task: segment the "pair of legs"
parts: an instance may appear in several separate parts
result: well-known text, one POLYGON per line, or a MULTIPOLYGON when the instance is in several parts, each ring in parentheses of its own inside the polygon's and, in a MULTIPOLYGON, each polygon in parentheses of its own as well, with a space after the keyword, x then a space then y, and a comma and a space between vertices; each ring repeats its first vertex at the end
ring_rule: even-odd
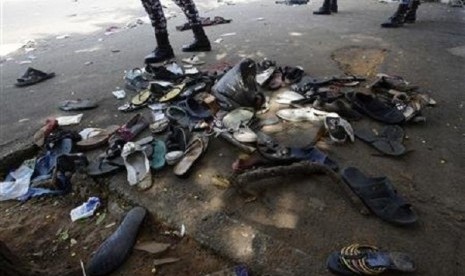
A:
POLYGON ((401 27, 405 23, 414 23, 416 20, 416 12, 420 4, 420 0, 401 0, 397 10, 387 21, 381 24, 382 27, 387 28, 394 28, 401 27))
MULTIPOLYGON (((164 61, 173 58, 174 54, 168 38, 167 23, 160 0, 141 0, 145 9, 148 14, 155 31, 155 37, 158 45, 152 53, 145 57, 145 63, 155 63, 164 61)), ((198 12, 193 0, 173 0, 182 10, 186 16, 192 28, 194 35, 194 42, 188 45, 183 46, 182 50, 185 52, 206 51, 210 51, 211 47, 210 43, 203 29, 198 12)))
MULTIPOLYGON (((392 28, 401 27, 405 23, 414 23, 416 20, 416 12, 420 4, 420 0, 402 0, 398 7, 398 9, 393 16, 389 18, 387 22, 382 23, 381 26, 387 28, 392 28)), ((328 15, 332 13, 337 13, 338 9, 337 0, 324 0, 323 5, 318 10, 313 12, 314 14, 323 15, 328 15)))

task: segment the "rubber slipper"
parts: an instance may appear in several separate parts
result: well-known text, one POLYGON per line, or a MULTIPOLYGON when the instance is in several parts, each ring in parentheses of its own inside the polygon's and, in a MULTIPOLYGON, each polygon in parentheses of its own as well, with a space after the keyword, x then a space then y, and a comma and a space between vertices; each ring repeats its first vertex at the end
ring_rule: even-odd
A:
POLYGON ((167 164, 172 166, 173 165, 177 164, 182 158, 184 154, 184 151, 180 151, 177 150, 168 152, 167 153, 165 156, 165 159, 167 164))
POLYGON ((202 91, 206 90, 207 84, 203 81, 192 84, 186 85, 185 89, 183 91, 180 95, 181 98, 186 98, 191 97, 202 91))
POLYGON ((55 73, 46 73, 42 71, 29 67, 23 75, 22 77, 18 78, 16 84, 15 82, 15 86, 20 87, 22 87, 32 85, 46 80, 55 77, 55 73))
POLYGON ((121 155, 123 158, 127 172, 127 180, 131 186, 137 185, 139 189, 144 190, 149 189, 152 185, 152 179, 150 169, 150 164, 145 152, 140 145, 136 144, 132 142, 129 142, 124 145, 121 155))
POLYGON ((85 110, 92 109, 98 107, 98 105, 89 99, 79 99, 75 100, 69 100, 63 101, 59 103, 59 108, 64 111, 72 111, 85 110))
POLYGON ((327 260, 327 268, 332 272, 335 274, 340 275, 345 275, 349 276, 352 275, 356 275, 354 272, 347 268, 340 258, 341 255, 340 252, 332 252, 329 256, 327 260))
POLYGON ((393 107, 389 106, 372 96, 356 92, 358 93, 346 93, 347 98, 351 101, 354 108, 358 111, 376 120, 389 124, 395 124, 402 123, 405 119, 403 113, 393 107))
POLYGON ((125 124, 118 129, 108 140, 109 146, 106 151, 106 158, 110 159, 114 158, 120 155, 122 149, 125 143, 132 140, 149 126, 148 120, 140 114, 138 114, 133 117, 125 124))
POLYGON ((299 82, 291 86, 292 90, 301 94, 305 94, 305 93, 313 88, 316 88, 330 83, 331 79, 324 78, 326 79, 320 79, 309 76, 307 75, 303 75, 305 76, 302 76, 299 82))
POLYGON ((179 103, 178 106, 179 106, 188 112, 190 116, 197 118, 204 119, 210 118, 212 115, 211 110, 197 102, 194 98, 187 98, 187 99, 179 103))
POLYGON ((242 107, 233 110, 224 116, 222 120, 223 125, 227 130, 231 130, 233 131, 237 130, 242 126, 247 125, 252 119, 254 115, 253 109, 249 108, 242 107))
POLYGON ((332 141, 340 143, 343 143, 349 138, 351 142, 354 142, 354 132, 350 123, 343 119, 338 116, 329 115, 328 117, 327 115, 324 121, 324 125, 329 134, 330 137, 332 141))
POLYGON ((162 102, 167 102, 174 99, 175 98, 179 95, 180 95, 184 88, 185 87, 185 83, 183 83, 173 87, 163 96, 157 101, 162 102))
POLYGON ((124 162, 122 158, 121 157, 112 159, 100 158, 92 162, 90 162, 86 169, 87 174, 90 176, 105 176, 119 171, 124 169, 124 162))
POLYGON ((151 168, 158 170, 164 167, 166 162, 165 157, 165 156, 167 152, 166 146, 164 142, 160 140, 156 140, 152 142, 153 149, 153 153, 150 164, 151 168))
POLYGON ((131 104, 138 106, 145 104, 149 101, 152 94, 150 90, 148 89, 144 90, 143 90, 136 95, 131 99, 131 104))
POLYGON ((164 132, 168 127, 169 123, 169 119, 165 117, 163 118, 154 122, 155 123, 150 124, 150 129, 152 133, 157 134, 164 132))
POLYGON ((264 157, 270 160, 282 163, 290 163, 300 161, 308 161, 318 163, 327 167, 334 171, 338 171, 338 166, 336 162, 331 159, 325 154, 319 150, 315 147, 298 148, 294 147, 286 147, 281 145, 274 140, 269 136, 261 132, 257 132, 257 151, 264 157))
POLYGON ((109 236, 99 247, 96 252, 90 260, 86 267, 87 275, 107 275, 121 266, 130 254, 136 241, 140 226, 141 226, 147 212, 143 207, 135 207, 128 212, 119 226, 112 235, 109 236))
POLYGON ((208 136, 194 136, 189 143, 183 156, 179 162, 175 166, 173 171, 175 175, 180 176, 184 176, 187 174, 194 164, 206 150, 208 145, 208 140, 209 140, 208 136))
POLYGON ((372 178, 365 176, 359 169, 352 167, 348 167, 343 170, 341 174, 343 180, 372 212, 382 219, 388 222, 400 225, 409 225, 414 223, 417 221, 417 217, 411 208, 411 205, 405 201, 402 197, 398 195, 391 181, 386 177, 380 177, 372 178))
POLYGON ((185 109, 178 106, 171 106, 166 109, 165 114, 169 121, 173 124, 183 127, 187 127, 189 124, 189 117, 186 110, 185 109))
POLYGON ((416 270, 414 262, 412 258, 408 254, 401 252, 382 251, 375 247, 374 246, 353 244, 349 246, 342 248, 339 254, 340 261, 350 270, 358 274, 371 275, 379 274, 388 270, 404 272, 413 272, 416 270))
POLYGON ((318 110, 311 107, 303 107, 305 108, 287 109, 281 109, 276 112, 276 116, 284 120, 294 122, 301 122, 308 121, 314 123, 323 123, 325 117, 330 115, 333 116, 339 116, 336 114, 318 110))
POLYGON ((406 149, 402 143, 404 136, 404 132, 402 128, 395 125, 384 127, 379 135, 377 135, 370 130, 360 129, 355 131, 355 136, 361 140, 372 146, 380 152, 386 155, 395 156, 399 156, 403 155, 407 153, 406 149))
POLYGON ((105 144, 108 140, 111 135, 119 129, 119 126, 115 125, 111 125, 113 126, 110 126, 105 129, 95 129, 90 133, 87 134, 86 137, 83 137, 83 140, 77 142, 76 145, 79 150, 88 150, 96 148, 101 146, 105 144))
POLYGON ((126 103, 121 106, 118 107, 118 110, 122 112, 130 112, 138 110, 143 108, 147 106, 148 103, 143 104, 139 105, 135 105, 131 103, 126 103))
POLYGON ((305 98, 304 96, 296 92, 292 91, 287 91, 280 93, 277 95, 276 102, 280 104, 290 104, 294 101, 301 100, 305 98))

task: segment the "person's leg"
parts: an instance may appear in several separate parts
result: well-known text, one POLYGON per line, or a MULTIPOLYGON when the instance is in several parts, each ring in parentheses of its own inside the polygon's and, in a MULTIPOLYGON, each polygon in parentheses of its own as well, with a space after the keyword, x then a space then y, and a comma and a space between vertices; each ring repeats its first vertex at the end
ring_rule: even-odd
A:
POLYGON ((416 12, 420 4, 420 0, 413 0, 411 3, 409 8, 405 17, 405 23, 414 23, 416 20, 416 12))
POLYGON ((151 23, 154 28, 157 45, 155 49, 152 53, 145 57, 145 63, 156 63, 164 61, 173 58, 174 54, 168 38, 167 25, 166 19, 163 12, 161 4, 159 0, 141 0, 144 7, 149 16, 151 23))
POLYGON ((381 27, 388 28, 395 28, 400 27, 403 25, 408 8, 409 8, 410 0, 401 0, 401 2, 398 7, 397 11, 385 22, 381 24, 381 27))
POLYGON ((327 15, 331 14, 331 0, 324 0, 322 7, 321 7, 316 11, 313 12, 313 14, 320 15, 327 15))
POLYGON ((332 0, 331 3, 331 4, 330 8, 331 12, 337 13, 338 11, 338 7, 337 0, 332 0))
POLYGON ((192 28, 194 35, 194 40, 191 44, 182 46, 182 50, 185 52, 208 51, 211 51, 211 45, 208 38, 205 33, 200 19, 198 11, 193 1, 194 0, 174 0, 175 3, 182 9, 188 20, 192 28))

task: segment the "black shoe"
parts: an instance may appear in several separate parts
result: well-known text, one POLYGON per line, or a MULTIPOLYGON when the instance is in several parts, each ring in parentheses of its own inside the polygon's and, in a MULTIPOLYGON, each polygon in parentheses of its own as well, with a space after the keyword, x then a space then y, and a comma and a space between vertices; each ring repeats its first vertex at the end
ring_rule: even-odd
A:
POLYGON ((416 11, 417 11, 419 4, 420 6, 420 1, 414 0, 410 8, 408 10, 405 16, 404 23, 415 23, 416 19, 416 11))
POLYGON ((211 51, 211 45, 208 38, 205 33, 203 27, 200 25, 196 26, 193 26, 192 28, 194 35, 194 40, 191 44, 182 46, 182 50, 184 52, 200 52, 211 51))
POLYGON ((317 11, 313 11, 313 14, 318 15, 329 15, 331 14, 331 10, 323 7, 319 8, 317 11))
POLYGON ((175 57, 172 49, 171 47, 167 48, 163 48, 157 47, 154 51, 145 57, 145 63, 147 64, 158 63, 169 60, 175 57))
POLYGON ((393 16, 388 19, 389 20, 381 24, 381 27, 386 28, 397 28, 403 26, 404 21, 406 13, 408 9, 408 4, 399 4, 398 9, 394 14, 393 16))
POLYGON ((182 51, 185 52, 204 52, 211 51, 211 45, 208 39, 198 40, 200 39, 195 39, 191 44, 182 46, 182 51))
POLYGON ((338 7, 337 0, 333 0, 331 1, 330 10, 331 12, 336 13, 338 12, 338 7))

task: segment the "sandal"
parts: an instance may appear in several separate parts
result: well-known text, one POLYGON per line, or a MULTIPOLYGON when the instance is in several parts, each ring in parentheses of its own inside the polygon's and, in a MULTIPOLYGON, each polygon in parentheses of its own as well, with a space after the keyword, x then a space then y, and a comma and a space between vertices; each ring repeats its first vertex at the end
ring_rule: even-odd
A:
POLYGON ((380 152, 386 155, 395 156, 400 156, 406 154, 407 152, 403 144, 402 144, 404 137, 404 130, 400 127, 396 125, 392 125, 388 126, 385 126, 378 135, 372 132, 371 130, 361 129, 355 131, 355 135, 356 137, 372 146, 380 152))
POLYGON ((181 84, 175 86, 170 90, 163 96, 158 100, 160 103, 165 102, 167 102, 174 99, 175 98, 182 92, 185 86, 185 83, 181 83, 181 84))
POLYGON ((149 101, 152 95, 152 92, 148 89, 144 90, 143 90, 136 95, 131 99, 131 104, 135 106, 137 106, 146 105, 149 101))
POLYGON ((413 272, 416 270, 415 265, 412 259, 408 254, 401 252, 382 251, 375 247, 375 246, 354 244, 343 248, 338 252, 334 252, 328 257, 327 266, 330 271, 342 275, 378 275, 388 270, 404 272, 413 272))
POLYGON ((376 177, 374 178, 365 176, 361 171, 353 167, 348 167, 343 170, 341 174, 343 180, 361 200, 375 215, 388 222, 399 225, 411 225, 417 221, 417 216, 407 201, 399 195, 390 180, 386 177, 376 177))
POLYGON ((46 80, 55 77, 55 73, 54 72, 50 73, 46 73, 42 71, 29 67, 23 75, 22 77, 18 78, 16 84, 15 82, 15 86, 20 87, 22 87, 32 85, 46 80))

